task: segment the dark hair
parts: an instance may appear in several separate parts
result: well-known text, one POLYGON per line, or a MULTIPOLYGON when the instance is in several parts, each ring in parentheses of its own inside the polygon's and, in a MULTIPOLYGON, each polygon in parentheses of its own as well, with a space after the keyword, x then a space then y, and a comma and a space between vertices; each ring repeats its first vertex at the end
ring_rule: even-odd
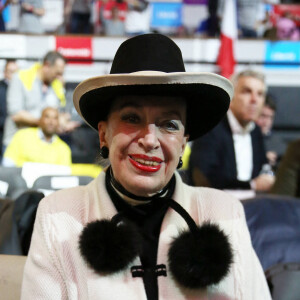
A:
POLYGON ((275 113, 276 111, 276 106, 275 99, 272 95, 268 93, 266 96, 266 98, 264 106, 266 106, 273 110, 275 113))
POLYGON ((43 64, 48 63, 53 66, 58 59, 62 59, 65 63, 66 61, 66 60, 64 56, 60 53, 56 51, 51 51, 47 52, 43 59, 43 64))

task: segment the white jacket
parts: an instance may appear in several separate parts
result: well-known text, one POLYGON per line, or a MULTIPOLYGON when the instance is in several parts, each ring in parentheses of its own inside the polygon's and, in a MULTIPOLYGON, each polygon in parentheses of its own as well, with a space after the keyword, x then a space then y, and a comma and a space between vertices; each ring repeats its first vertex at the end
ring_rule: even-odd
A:
MULTIPOLYGON (((105 188, 105 172, 101 172, 98 177, 88 185, 55 192, 41 201, 38 210, 31 245, 26 264, 24 274, 21 300, 44 299, 55 300, 59 299, 104 300, 124 299, 133 300, 147 300, 142 278, 138 277, 133 278, 130 271, 130 266, 124 271, 106 276, 101 276, 88 267, 80 255, 78 248, 78 238, 83 228, 87 223, 95 220, 114 216, 117 212, 105 188)), ((176 173, 176 186, 173 199, 181 204, 190 214, 198 224, 208 221, 216 222, 229 237, 234 252, 234 262, 227 277, 217 285, 201 291, 195 291, 187 290, 177 285, 167 268, 168 277, 158 276, 159 300, 206 299, 221 299, 221 295, 231 300, 242 300, 246 299, 265 300, 271 299, 262 268, 252 247, 250 238, 245 219, 243 208, 240 202, 228 194, 214 189, 189 187, 182 182, 180 176, 176 173)), ((159 241, 157 264, 167 264, 167 255, 170 243, 179 233, 181 229, 188 227, 184 219, 173 210, 169 208, 162 223, 159 241)), ((141 265, 140 261, 137 257, 132 265, 141 265)))

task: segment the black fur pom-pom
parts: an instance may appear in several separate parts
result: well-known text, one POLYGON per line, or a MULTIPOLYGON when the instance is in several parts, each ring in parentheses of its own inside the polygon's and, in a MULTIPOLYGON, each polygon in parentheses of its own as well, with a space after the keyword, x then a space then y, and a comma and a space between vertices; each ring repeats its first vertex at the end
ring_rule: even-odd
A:
POLYGON ((80 236, 79 243, 79 247, 81 254, 90 267, 92 267, 97 273, 108 273, 108 274, 119 271, 123 269, 138 256, 141 248, 140 237, 136 227, 128 221, 117 224, 115 222, 108 220, 99 220, 87 224, 87 225, 83 230, 80 236))
POLYGON ((216 284, 225 277, 229 270, 232 262, 232 252, 230 244, 225 234, 219 229, 217 225, 207 223, 197 228, 196 232, 186 231, 182 233, 173 241, 169 250, 169 268, 175 279, 182 286, 193 289, 204 288, 212 284, 216 284))

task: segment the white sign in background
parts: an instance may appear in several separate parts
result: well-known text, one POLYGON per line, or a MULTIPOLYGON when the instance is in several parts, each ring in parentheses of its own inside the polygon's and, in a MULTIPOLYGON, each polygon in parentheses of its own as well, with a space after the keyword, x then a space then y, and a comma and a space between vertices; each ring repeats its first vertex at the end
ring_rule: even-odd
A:
POLYGON ((5 57, 22 58, 26 57, 26 44, 27 40, 26 36, 18 35, 5 35, 5 34, 0 36, 0 57, 5 57))

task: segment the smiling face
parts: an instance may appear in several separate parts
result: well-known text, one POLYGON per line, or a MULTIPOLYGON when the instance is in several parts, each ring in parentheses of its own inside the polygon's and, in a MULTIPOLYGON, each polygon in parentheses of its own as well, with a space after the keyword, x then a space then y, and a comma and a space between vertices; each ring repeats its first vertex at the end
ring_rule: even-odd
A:
POLYGON ((240 124, 244 127, 250 122, 256 120, 260 113, 265 100, 265 92, 266 88, 263 82, 257 78, 249 76, 243 76, 238 79, 235 86, 234 96, 231 103, 230 108, 240 124))
POLYGON ((184 127, 186 115, 186 107, 183 99, 172 97, 144 96, 126 96, 119 97, 114 101, 107 120, 99 122, 98 127, 101 146, 107 146, 109 149, 109 157, 115 178, 127 191, 139 196, 149 196, 161 190, 170 180, 178 164, 180 157, 183 153, 188 138, 184 134, 184 127))

